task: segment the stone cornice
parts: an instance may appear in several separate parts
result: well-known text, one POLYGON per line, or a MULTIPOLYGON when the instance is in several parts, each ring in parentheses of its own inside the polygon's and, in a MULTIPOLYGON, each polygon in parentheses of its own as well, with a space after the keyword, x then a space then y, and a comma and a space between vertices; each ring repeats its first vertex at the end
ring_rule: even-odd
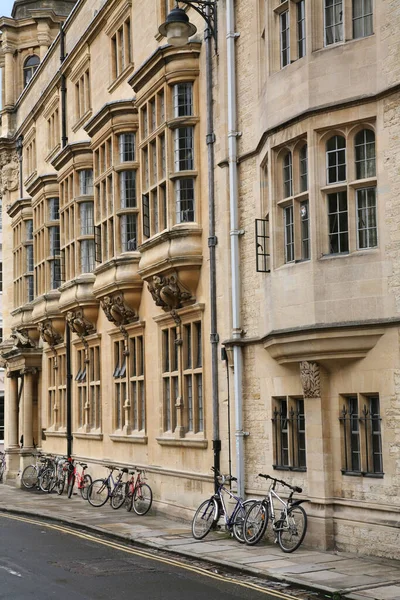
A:
POLYGON ((82 142, 77 142, 66 145, 54 158, 51 163, 54 168, 59 171, 65 168, 70 162, 74 161, 77 156, 85 157, 86 154, 88 161, 92 161, 92 153, 89 141, 80 141, 82 142))
POLYGON ((98 133, 105 124, 112 122, 119 116, 128 117, 133 117, 137 116, 137 110, 134 104, 134 99, 128 99, 126 100, 118 100, 105 104, 86 124, 83 129, 87 132, 90 137, 92 137, 98 133))

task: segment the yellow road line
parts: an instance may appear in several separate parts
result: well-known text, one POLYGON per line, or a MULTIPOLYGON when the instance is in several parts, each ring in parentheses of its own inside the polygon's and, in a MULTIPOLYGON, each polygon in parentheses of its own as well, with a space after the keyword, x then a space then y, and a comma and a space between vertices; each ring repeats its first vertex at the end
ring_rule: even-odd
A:
MULTIPOLYGON (((86 540, 130 554, 158 562, 174 566, 217 580, 255 590, 261 593, 270 595, 283 600, 297 600, 292 596, 287 595, 277 591, 269 590, 252 583, 244 583, 232 578, 212 573, 205 569, 198 567, 193 567, 177 560, 156 556, 152 553, 137 549, 131 548, 110 540, 103 540, 93 535, 80 532, 68 527, 35 520, 31 518, 20 516, 0 513, 0 517, 18 521, 25 522, 61 532, 86 540)), ((201 555, 196 559, 201 561, 201 555)), ((159 549, 166 551, 163 547, 159 549)))

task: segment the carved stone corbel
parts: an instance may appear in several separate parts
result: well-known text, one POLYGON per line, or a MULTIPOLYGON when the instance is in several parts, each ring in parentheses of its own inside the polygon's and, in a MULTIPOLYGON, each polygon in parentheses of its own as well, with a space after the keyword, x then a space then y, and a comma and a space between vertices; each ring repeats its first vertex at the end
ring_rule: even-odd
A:
POLYGON ((60 334, 56 332, 52 325, 51 319, 38 323, 38 329, 41 337, 43 341, 47 343, 50 347, 55 358, 54 363, 54 369, 58 369, 57 353, 55 349, 55 346, 63 342, 63 338, 60 334))
POLYGON ((152 296, 157 306, 160 306, 166 313, 181 308, 183 302, 188 302, 193 299, 191 293, 185 290, 179 281, 177 275, 172 274, 168 277, 161 275, 154 275, 151 282, 148 283, 148 289, 152 296))
POLYGON ((72 332, 76 333, 83 341, 83 338, 95 332, 95 327, 89 320, 84 317, 82 309, 67 311, 66 320, 72 332))
POLYGON ((300 377, 303 389, 304 398, 317 398, 321 397, 320 367, 318 363, 314 362, 302 361, 300 364, 300 377))
POLYGON ((137 320, 137 316, 134 311, 129 308, 125 303, 123 293, 119 293, 114 295, 106 296, 100 301, 103 310, 108 320, 117 326, 120 327, 137 320))
POLYGON ((36 344, 34 342, 29 336, 27 331, 23 329, 13 328, 10 337, 13 340, 14 348, 21 349, 32 348, 36 348, 36 344))

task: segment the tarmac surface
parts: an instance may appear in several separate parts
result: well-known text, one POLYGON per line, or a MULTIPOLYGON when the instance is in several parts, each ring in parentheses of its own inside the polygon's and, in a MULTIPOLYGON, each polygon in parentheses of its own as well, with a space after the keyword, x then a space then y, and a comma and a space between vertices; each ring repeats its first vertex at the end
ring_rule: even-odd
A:
POLYGON ((246 573, 253 577, 260 577, 327 593, 336 599, 342 596, 356 600, 400 600, 400 561, 377 558, 368 558, 336 552, 324 552, 302 547, 292 554, 284 554, 278 546, 265 540, 252 548, 240 544, 223 531, 210 533, 203 541, 195 541, 191 534, 190 523, 170 519, 159 513, 155 514, 150 511, 148 515, 141 517, 122 509, 115 511, 108 504, 101 508, 94 508, 76 494, 71 498, 21 489, 2 484, 0 488, 0 511, 41 517, 102 534, 111 535, 121 540, 168 552, 246 573))

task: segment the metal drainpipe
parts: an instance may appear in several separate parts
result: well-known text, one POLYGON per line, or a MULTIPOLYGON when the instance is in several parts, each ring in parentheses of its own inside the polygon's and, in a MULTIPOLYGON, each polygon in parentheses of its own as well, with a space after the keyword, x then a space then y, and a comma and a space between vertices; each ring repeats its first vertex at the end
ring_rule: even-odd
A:
MULTIPOLYGON (((207 131, 206 138, 208 154, 208 187, 209 209, 209 234, 208 241, 210 261, 210 309, 211 331, 210 335, 211 347, 212 404, 213 426, 213 439, 214 469, 220 472, 220 463, 221 443, 219 429, 219 402, 218 379, 218 346, 219 338, 217 330, 216 272, 216 249, 217 239, 215 235, 215 206, 214 173, 215 164, 214 151, 215 136, 214 131, 213 104, 212 41, 211 31, 207 28, 205 32, 206 60, 206 83, 207 131)), ((207 5, 207 15, 210 16, 210 9, 207 5)), ((214 476, 214 482, 216 490, 218 485, 214 476)))
POLYGON ((239 244, 239 237, 242 233, 239 231, 238 200, 237 133, 237 110, 236 99, 237 95, 236 82, 236 64, 235 39, 239 36, 235 31, 235 19, 234 0, 226 0, 227 49, 227 72, 228 94, 228 136, 229 158, 229 174, 231 257, 232 301, 232 336, 233 340, 234 380, 236 456, 236 471, 238 483, 238 494, 244 498, 245 485, 244 466, 243 398, 242 394, 243 362, 241 345, 235 342, 240 340, 242 335, 241 318, 241 288, 239 244))
MULTIPOLYGON (((66 417, 67 423, 67 455, 69 459, 72 454, 72 445, 73 441, 72 430, 72 381, 71 358, 71 332, 68 322, 66 322, 66 333, 65 337, 66 345, 66 397, 67 413, 66 417)), ((61 105, 61 124, 62 128, 61 143, 63 149, 68 143, 67 131, 66 110, 66 94, 67 90, 66 85, 66 76, 61 72, 60 83, 61 105)), ((60 60, 61 66, 65 59, 65 35, 62 24, 60 26, 60 60)))

